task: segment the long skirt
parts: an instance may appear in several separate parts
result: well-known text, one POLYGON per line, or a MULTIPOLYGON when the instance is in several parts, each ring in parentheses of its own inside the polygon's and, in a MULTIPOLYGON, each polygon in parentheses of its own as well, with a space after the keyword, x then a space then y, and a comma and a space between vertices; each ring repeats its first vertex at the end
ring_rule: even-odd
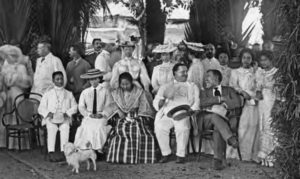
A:
POLYGON ((275 100, 275 94, 272 93, 272 90, 263 90, 263 93, 264 99, 259 102, 259 115, 260 119, 259 123, 260 135, 260 139, 258 157, 262 159, 264 159, 274 150, 276 141, 275 140, 274 134, 271 127, 272 118, 271 115, 271 111, 273 107, 275 100))
MULTIPOLYGON (((258 152, 259 138, 259 122, 258 107, 255 105, 250 105, 246 104, 243 109, 242 114, 240 118, 239 129, 238 128, 239 141, 239 145, 241 153, 242 159, 245 161, 258 161, 257 156, 258 152)), ((231 148, 229 147, 227 150, 227 158, 238 158, 237 152, 231 148)))
POLYGON ((87 144, 88 142, 92 144, 92 149, 97 150, 103 150, 104 145, 107 139, 108 134, 110 131, 111 127, 107 125, 107 119, 103 118, 99 119, 87 117, 85 117, 82 122, 80 127, 77 129, 75 137, 75 145, 81 148, 81 149, 85 149, 87 148, 87 144))
POLYGON ((116 124, 110 134, 108 141, 108 149, 107 162, 116 163, 132 164, 143 163, 155 163, 155 136, 152 130, 146 124, 147 117, 140 117, 133 121, 128 121, 125 119, 118 119, 115 116, 113 120, 116 120, 116 124))

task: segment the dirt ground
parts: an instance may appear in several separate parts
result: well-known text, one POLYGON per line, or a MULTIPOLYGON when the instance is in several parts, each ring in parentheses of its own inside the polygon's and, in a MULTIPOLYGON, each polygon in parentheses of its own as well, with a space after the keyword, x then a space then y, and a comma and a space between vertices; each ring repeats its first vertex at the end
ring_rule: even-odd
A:
POLYGON ((66 178, 64 179, 72 178, 77 179, 100 178, 107 179, 105 178, 118 179, 138 179, 143 178, 148 179, 174 179, 180 178, 191 179, 196 178, 209 179, 213 178, 230 179, 257 179, 278 178, 276 170, 273 168, 262 167, 256 164, 252 163, 241 162, 236 160, 227 160, 231 164, 227 168, 221 171, 216 171, 211 169, 212 159, 207 157, 201 157, 200 162, 197 161, 197 157, 193 156, 189 156, 188 161, 184 164, 177 164, 173 161, 165 164, 149 164, 131 165, 111 164, 104 162, 97 162, 97 171, 87 171, 85 162, 81 165, 79 174, 73 174, 70 167, 64 162, 60 163, 51 163, 44 160, 44 156, 42 155, 40 150, 33 150, 35 151, 14 152, 0 151, 0 179, 9 179, 30 178, 34 179, 39 178, 66 178))

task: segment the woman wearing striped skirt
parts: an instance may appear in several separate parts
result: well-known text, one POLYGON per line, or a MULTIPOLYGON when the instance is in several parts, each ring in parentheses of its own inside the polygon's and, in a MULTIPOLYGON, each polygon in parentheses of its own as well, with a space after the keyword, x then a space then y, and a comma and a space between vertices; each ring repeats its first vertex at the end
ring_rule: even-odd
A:
POLYGON ((125 72, 119 76, 119 86, 116 90, 112 91, 112 96, 115 104, 118 108, 109 118, 109 122, 113 127, 108 139, 108 147, 107 162, 116 163, 132 164, 143 163, 155 163, 155 136, 153 131, 150 126, 154 121, 154 112, 151 101, 143 89, 134 85, 132 77, 129 73, 125 72))

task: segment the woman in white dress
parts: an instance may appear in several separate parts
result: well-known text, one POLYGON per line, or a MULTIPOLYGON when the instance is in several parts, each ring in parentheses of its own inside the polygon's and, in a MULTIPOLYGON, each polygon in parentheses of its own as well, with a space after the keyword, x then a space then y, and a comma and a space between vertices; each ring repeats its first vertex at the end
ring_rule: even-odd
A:
MULTIPOLYGON (((257 161, 258 143, 258 123, 259 119, 258 112, 258 108, 256 98, 256 84, 255 71, 252 66, 253 58, 254 57, 250 49, 243 49, 240 54, 241 63, 242 65, 240 68, 233 70, 231 76, 229 84, 231 86, 240 93, 240 94, 244 99, 244 105, 241 117, 240 116, 240 121, 238 130, 240 151, 241 151, 242 159, 246 161, 257 161)), ((227 151, 227 157, 231 158, 237 156, 227 151)))
MULTIPOLYGON (((6 96, 7 94, 7 99, 5 107, 5 111, 8 112, 12 111, 13 107, 13 103, 16 97, 21 94, 28 88, 32 85, 32 78, 29 74, 24 64, 28 57, 23 55, 22 51, 18 47, 10 45, 5 45, 0 47, 0 51, 4 54, 5 61, 2 68, 1 72, 4 78, 4 84, 6 87, 7 91, 6 96)), ((17 149, 18 147, 17 143, 18 144, 17 140, 12 140, 10 143, 9 149, 17 149)), ((23 138, 21 142, 23 150, 25 148, 29 148, 29 143, 26 139, 26 142, 23 138)), ((16 124, 16 117, 12 114, 9 119, 11 123, 12 124, 16 124)))
POLYGON ((111 76, 110 86, 113 88, 117 88, 119 84, 118 83, 119 75, 125 72, 129 72, 132 76, 134 80, 134 83, 139 86, 144 88, 147 92, 149 92, 150 80, 145 66, 143 62, 133 57, 133 51, 136 45, 128 41, 121 45, 120 46, 122 47, 122 51, 124 54, 124 58, 114 64, 112 72, 112 78, 111 76))
POLYGON ((111 112, 108 113, 108 110, 115 110, 109 107, 112 101, 111 95, 108 88, 104 85, 99 82, 103 82, 103 77, 104 73, 97 69, 91 69, 85 74, 80 77, 84 79, 88 79, 91 84, 91 87, 84 90, 81 94, 78 105, 79 111, 84 117, 80 126, 77 130, 75 137, 75 145, 79 146, 82 150, 87 148, 87 143, 90 142, 93 150, 98 151, 96 152, 102 153, 103 147, 106 141, 108 133, 110 132, 111 127, 107 125, 107 117, 111 112))
POLYGON ((171 63, 173 53, 176 49, 176 47, 170 44, 166 45, 158 45, 153 51, 153 53, 157 53, 160 54, 162 62, 163 63, 159 65, 154 67, 152 76, 151 81, 152 86, 153 88, 152 93, 155 94, 156 94, 159 89, 159 87, 165 84, 170 82, 170 81, 174 80, 172 69, 174 65, 172 62, 171 63))
POLYGON ((273 55, 271 51, 262 51, 260 55, 259 62, 262 68, 262 70, 257 71, 257 95, 260 100, 258 104, 259 112, 259 119, 260 139, 258 157, 262 165, 273 166, 274 158, 270 154, 274 151, 275 145, 275 138, 271 126, 272 119, 271 115, 271 111, 273 107, 274 103, 276 99, 276 95, 274 87, 275 81, 275 75, 278 69, 273 66, 273 55))

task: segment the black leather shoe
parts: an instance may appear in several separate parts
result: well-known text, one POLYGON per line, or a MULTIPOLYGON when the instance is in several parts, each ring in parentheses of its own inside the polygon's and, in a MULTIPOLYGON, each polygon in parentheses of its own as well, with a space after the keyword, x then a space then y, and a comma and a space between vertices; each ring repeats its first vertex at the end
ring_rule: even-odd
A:
POLYGON ((51 162, 56 162, 56 161, 55 157, 54 152, 49 152, 48 155, 48 160, 51 162))
POLYGON ((231 136, 227 141, 228 145, 232 146, 233 148, 237 148, 238 146, 238 141, 236 137, 237 136, 231 136))
POLYGON ((160 163, 165 163, 169 162, 170 158, 170 155, 166 155, 168 156, 162 156, 162 157, 159 162, 160 163))
POLYGON ((214 159, 213 164, 215 166, 213 166, 215 170, 223 170, 225 168, 222 163, 222 160, 218 159, 214 159))
POLYGON ((176 163, 181 164, 185 163, 185 158, 183 157, 178 157, 177 155, 176 163))

